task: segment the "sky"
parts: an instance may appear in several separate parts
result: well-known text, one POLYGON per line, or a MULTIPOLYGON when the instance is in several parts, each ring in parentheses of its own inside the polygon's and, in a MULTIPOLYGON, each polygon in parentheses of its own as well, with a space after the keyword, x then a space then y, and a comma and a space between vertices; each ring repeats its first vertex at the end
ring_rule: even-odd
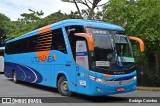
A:
MULTIPOLYGON (((70 10, 74 11, 77 10, 74 4, 72 3, 63 2, 60 0, 0 0, 0 13, 4 14, 8 17, 13 21, 15 21, 19 18, 21 18, 20 14, 25 13, 30 13, 28 9, 31 9, 35 11, 41 11, 41 9, 44 13, 44 17, 50 15, 50 14, 58 11, 61 10, 62 13, 66 13, 68 14, 72 11, 70 10)), ((85 6, 81 5, 79 5, 80 9, 85 9, 85 6)))

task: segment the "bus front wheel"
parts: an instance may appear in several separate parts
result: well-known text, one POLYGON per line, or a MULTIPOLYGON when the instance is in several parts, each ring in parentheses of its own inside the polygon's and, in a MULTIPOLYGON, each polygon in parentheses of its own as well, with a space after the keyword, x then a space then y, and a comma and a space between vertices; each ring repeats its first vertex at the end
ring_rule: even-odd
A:
POLYGON ((69 91, 68 82, 65 76, 61 76, 58 81, 58 89, 59 93, 63 96, 71 96, 72 94, 73 93, 69 91))
POLYGON ((16 71, 13 71, 13 81, 14 83, 18 83, 16 71))

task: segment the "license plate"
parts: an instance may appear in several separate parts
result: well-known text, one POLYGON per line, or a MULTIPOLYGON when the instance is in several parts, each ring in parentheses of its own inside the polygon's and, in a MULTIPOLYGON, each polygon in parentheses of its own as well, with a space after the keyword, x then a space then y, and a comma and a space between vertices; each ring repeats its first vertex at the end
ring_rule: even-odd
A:
POLYGON ((122 86, 121 88, 117 88, 117 92, 125 91, 124 90, 124 88, 122 86))

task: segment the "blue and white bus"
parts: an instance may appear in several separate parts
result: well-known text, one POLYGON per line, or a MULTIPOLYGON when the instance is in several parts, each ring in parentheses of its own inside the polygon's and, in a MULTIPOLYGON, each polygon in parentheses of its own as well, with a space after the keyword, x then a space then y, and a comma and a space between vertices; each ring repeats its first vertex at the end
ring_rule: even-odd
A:
POLYGON ((57 88, 60 94, 64 96, 70 96, 73 92, 93 96, 97 96, 113 94, 129 92, 136 90, 136 81, 137 83, 136 75, 135 62, 132 49, 129 38, 126 33, 124 28, 119 26, 103 22, 98 21, 75 19, 70 19, 55 23, 33 31, 13 39, 6 42, 5 49, 5 69, 4 73, 7 78, 12 78, 16 84, 18 80, 47 86, 57 88))

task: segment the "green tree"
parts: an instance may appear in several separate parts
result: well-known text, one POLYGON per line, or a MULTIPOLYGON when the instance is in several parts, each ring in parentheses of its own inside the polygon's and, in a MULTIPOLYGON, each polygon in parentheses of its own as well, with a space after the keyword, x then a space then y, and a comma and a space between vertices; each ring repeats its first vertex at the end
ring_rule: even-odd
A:
POLYGON ((20 18, 16 21, 12 21, 12 27, 10 35, 8 37, 9 39, 12 38, 16 37, 31 31, 37 28, 38 24, 42 18, 40 17, 43 16, 44 13, 41 11, 40 12, 29 9, 29 11, 32 13, 23 13, 21 14, 22 18, 20 18))
MULTIPOLYGON (((12 22, 12 27, 10 35, 9 34, 8 38, 13 38, 24 34, 31 31, 42 27, 47 25, 52 24, 59 21, 66 19, 79 18, 79 14, 78 16, 76 12, 72 12, 69 14, 60 13, 62 12, 60 11, 53 13, 44 18, 32 18, 32 16, 31 14, 31 18, 25 17, 27 20, 24 21, 24 18, 20 19, 17 20, 19 21, 16 21, 12 22)), ((27 13, 22 13, 25 14, 27 13)))
POLYGON ((100 7, 101 7, 105 4, 107 3, 107 2, 103 4, 101 4, 99 3, 103 0, 60 0, 64 2, 74 3, 76 7, 79 14, 80 18, 92 19, 96 19, 98 14, 99 15, 100 15, 100 11, 96 13, 95 10, 97 10, 98 11, 100 7), (86 9, 82 9, 84 10, 80 11, 78 4, 81 4, 86 6, 88 8, 86 9))
POLYGON ((29 9, 29 11, 32 13, 24 13, 20 15, 24 18, 20 19, 19 20, 25 23, 34 22, 35 22, 41 19, 41 15, 42 17, 44 14, 41 10, 40 12, 29 9))
POLYGON ((5 38, 6 40, 6 35, 9 34, 11 26, 10 25, 11 22, 9 18, 3 14, 0 13, 0 46, 3 46, 4 44, 5 38))
POLYGON ((160 4, 159 0, 110 0, 108 4, 106 6, 105 5, 103 10, 104 14, 103 20, 107 22, 114 23, 124 27, 127 31, 129 35, 135 36, 140 38, 144 41, 145 45, 145 52, 143 56, 139 51, 138 45, 135 43, 133 43, 134 52, 135 56, 136 57, 140 57, 138 58, 137 58, 137 62, 141 62, 143 65, 142 71, 143 69, 145 73, 144 76, 154 83, 152 86, 158 86, 159 78, 159 74, 158 73, 160 69, 160 42, 160 27, 159 29, 160 23, 160 11, 159 13, 160 8, 160 4))
POLYGON ((160 18, 159 20, 160 14, 159 10, 160 8, 160 4, 159 0, 110 0, 108 4, 104 7, 105 15, 103 19, 104 21, 114 23, 124 27, 127 29, 129 35, 133 35, 141 38, 145 43, 146 49, 146 53, 151 53, 151 52, 156 50, 159 49, 160 45, 160 28, 159 30, 160 22, 160 18))
POLYGON ((7 35, 5 34, 9 33, 9 28, 10 30, 9 25, 10 21, 11 23, 10 19, 3 14, 0 13, 0 35, 2 36, 3 35, 7 35))
POLYGON ((37 21, 37 25, 36 28, 39 28, 47 25, 52 24, 56 22, 61 21, 67 19, 74 19, 72 18, 76 19, 74 18, 79 18, 79 17, 76 12, 71 12, 70 14, 66 14, 62 13, 59 9, 59 11, 51 14, 39 21, 37 21))

